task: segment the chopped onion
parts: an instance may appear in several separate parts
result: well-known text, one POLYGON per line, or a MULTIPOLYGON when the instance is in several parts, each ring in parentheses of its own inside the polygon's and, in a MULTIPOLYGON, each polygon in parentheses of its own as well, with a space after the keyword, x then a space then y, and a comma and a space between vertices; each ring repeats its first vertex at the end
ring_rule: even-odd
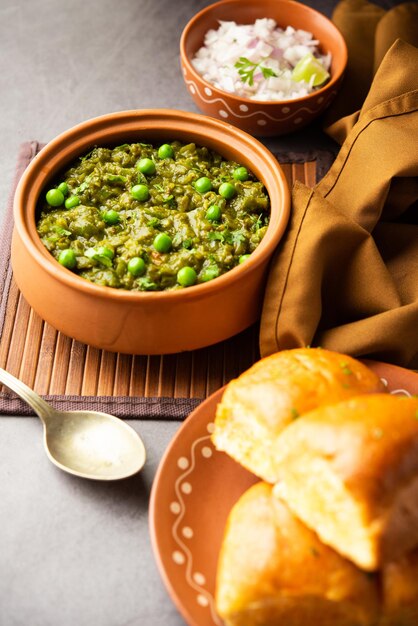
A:
POLYGON ((219 28, 209 30, 205 35, 204 46, 199 49, 192 60, 193 65, 203 78, 221 90, 246 98, 265 101, 287 100, 302 97, 316 90, 312 79, 295 81, 292 77, 292 70, 300 60, 308 55, 312 54, 324 68, 324 74, 329 71, 331 63, 331 54, 321 55, 318 48, 319 43, 310 32, 288 26, 284 29, 278 27, 274 19, 263 18, 256 20, 254 24, 240 25, 233 21, 219 21, 219 28))

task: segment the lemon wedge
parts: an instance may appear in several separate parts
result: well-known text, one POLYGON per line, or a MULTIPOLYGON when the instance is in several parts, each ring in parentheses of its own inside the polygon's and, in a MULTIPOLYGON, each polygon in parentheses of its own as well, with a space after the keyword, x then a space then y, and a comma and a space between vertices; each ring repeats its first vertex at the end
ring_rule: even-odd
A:
POLYGON ((322 85, 329 79, 330 75, 329 73, 322 64, 312 53, 309 53, 300 59, 294 68, 292 74, 293 80, 297 82, 302 81, 309 83, 313 77, 312 85, 316 87, 322 85))

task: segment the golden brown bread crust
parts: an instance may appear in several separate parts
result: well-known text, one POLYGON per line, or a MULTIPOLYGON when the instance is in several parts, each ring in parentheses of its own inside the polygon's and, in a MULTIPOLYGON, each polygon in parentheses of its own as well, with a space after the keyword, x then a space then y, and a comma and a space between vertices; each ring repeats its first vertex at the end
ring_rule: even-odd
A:
POLYGON ((279 480, 274 492, 286 501, 294 513, 319 535, 322 540, 364 569, 375 570, 385 563, 399 558, 418 544, 418 398, 397 397, 387 394, 363 395, 332 406, 319 408, 290 425, 278 438, 275 445, 275 468, 279 480))
POLYGON ((272 458, 271 445, 284 428, 298 417, 320 406, 333 404, 354 396, 369 393, 385 393, 385 388, 378 376, 362 363, 350 357, 319 348, 306 348, 283 351, 260 360, 238 378, 229 383, 218 406, 215 421, 215 430, 212 437, 215 447, 227 453, 246 468, 261 478, 273 483, 276 479, 272 458))
POLYGON ((381 618, 379 622, 379 626, 418 626, 418 548, 399 560, 388 564, 384 567, 381 573, 382 602, 383 604, 381 618))
POLYGON ((284 503, 272 497, 272 486, 266 483, 257 483, 246 492, 234 506, 229 516, 218 563, 216 594, 217 610, 227 626, 374 626, 377 620, 378 600, 376 580, 360 570, 333 550, 321 543, 315 534, 295 518, 284 503))

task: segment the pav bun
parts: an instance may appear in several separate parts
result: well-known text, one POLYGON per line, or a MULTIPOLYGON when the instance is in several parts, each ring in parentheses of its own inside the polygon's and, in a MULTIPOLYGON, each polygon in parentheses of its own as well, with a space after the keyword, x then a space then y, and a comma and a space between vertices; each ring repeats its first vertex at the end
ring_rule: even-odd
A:
POLYGON ((277 481, 274 490, 275 494, 286 502, 294 514, 319 535, 320 539, 365 570, 374 571, 389 562, 397 560, 418 545, 418 397, 398 397, 388 394, 361 395, 336 405, 323 406, 309 413, 286 428, 274 443, 274 471, 277 481))
POLYGON ((218 613, 227 626, 258 626, 262 625, 285 626, 376 626, 378 613, 378 593, 376 579, 358 569, 355 565, 322 543, 314 532, 310 530, 293 515, 285 503, 272 496, 272 485, 260 481, 243 494, 233 508, 228 519, 218 563, 215 601, 218 613))
POLYGON ((267 482, 276 483, 277 477, 272 457, 274 442, 283 429, 301 416, 319 407, 331 405, 358 395, 374 393, 384 393, 386 389, 377 375, 364 364, 351 357, 319 348, 304 348, 278 352, 259 361, 239 377, 229 383, 217 408, 214 431, 212 438, 215 448, 228 454, 247 469, 267 482))

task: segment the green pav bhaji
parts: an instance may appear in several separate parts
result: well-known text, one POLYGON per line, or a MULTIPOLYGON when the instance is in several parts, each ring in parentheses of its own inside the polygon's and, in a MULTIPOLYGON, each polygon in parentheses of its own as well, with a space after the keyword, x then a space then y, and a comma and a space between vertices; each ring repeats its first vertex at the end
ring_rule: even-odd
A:
POLYGON ((61 264, 80 276, 96 284, 129 290, 144 291, 180 289, 212 280, 232 269, 255 250, 266 232, 270 214, 269 198, 263 185, 249 170, 205 147, 173 141, 156 147, 145 143, 124 144, 114 148, 96 147, 88 154, 79 158, 51 188, 46 191, 38 210, 37 229, 43 244, 61 264))

